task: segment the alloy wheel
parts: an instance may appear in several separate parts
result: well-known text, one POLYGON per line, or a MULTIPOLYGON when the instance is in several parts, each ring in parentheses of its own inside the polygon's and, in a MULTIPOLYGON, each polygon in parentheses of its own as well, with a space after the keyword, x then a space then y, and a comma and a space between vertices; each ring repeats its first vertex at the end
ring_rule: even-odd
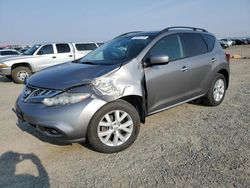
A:
POLYGON ((108 113, 104 115, 98 125, 98 136, 102 143, 109 146, 118 146, 124 144, 130 137, 133 131, 134 126, 133 123, 131 116, 127 113, 121 110, 116 110, 114 111, 108 112, 108 113))

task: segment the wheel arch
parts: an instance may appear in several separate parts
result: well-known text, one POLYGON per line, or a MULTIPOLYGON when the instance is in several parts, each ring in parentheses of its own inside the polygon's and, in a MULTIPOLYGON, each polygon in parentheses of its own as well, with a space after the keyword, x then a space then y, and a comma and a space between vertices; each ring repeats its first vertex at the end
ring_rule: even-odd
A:
POLYGON ((133 106, 134 106, 138 113, 139 114, 141 123, 145 123, 146 115, 146 109, 143 98, 141 96, 135 95, 127 95, 129 96, 124 96, 120 98, 119 99, 123 100, 129 103, 133 106))
POLYGON ((226 81, 226 89, 228 89, 229 83, 229 74, 227 70, 225 69, 220 69, 217 73, 221 74, 225 77, 226 81))
POLYGON ((11 66, 11 71, 17 67, 22 66, 28 67, 33 73, 33 68, 32 67, 29 63, 25 62, 22 63, 16 63, 11 66))

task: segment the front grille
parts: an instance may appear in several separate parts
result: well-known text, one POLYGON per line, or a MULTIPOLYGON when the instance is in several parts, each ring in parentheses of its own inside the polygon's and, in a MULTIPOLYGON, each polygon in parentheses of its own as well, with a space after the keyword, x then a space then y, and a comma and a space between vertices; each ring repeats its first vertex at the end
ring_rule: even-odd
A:
POLYGON ((41 98, 54 96, 55 95, 59 93, 61 91, 56 90, 52 90, 48 89, 39 88, 31 86, 29 86, 27 85, 24 90, 22 96, 25 101, 26 101, 31 98, 34 98, 41 97, 41 98))

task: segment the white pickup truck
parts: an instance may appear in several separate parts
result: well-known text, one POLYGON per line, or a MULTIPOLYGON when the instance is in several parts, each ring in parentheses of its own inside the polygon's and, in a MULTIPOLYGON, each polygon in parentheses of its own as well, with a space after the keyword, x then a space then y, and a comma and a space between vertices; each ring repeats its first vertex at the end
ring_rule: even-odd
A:
POLYGON ((35 45, 29 49, 22 55, 3 58, 0 59, 0 73, 11 79, 16 83, 23 83, 26 77, 30 76, 31 74, 41 70, 48 67, 67 62, 76 60, 81 58, 87 54, 101 45, 103 43, 49 43, 45 44, 39 44, 35 45))

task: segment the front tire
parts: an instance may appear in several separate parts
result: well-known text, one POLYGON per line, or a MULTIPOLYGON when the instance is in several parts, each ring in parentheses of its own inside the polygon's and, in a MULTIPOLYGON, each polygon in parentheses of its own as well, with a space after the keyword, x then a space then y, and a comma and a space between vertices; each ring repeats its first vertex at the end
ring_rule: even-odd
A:
POLYGON ((30 76, 32 72, 31 72, 30 68, 23 66, 19 66, 15 68, 12 71, 12 77, 14 82, 18 84, 20 84, 24 83, 25 79, 25 78, 30 76))
POLYGON ((209 106, 216 106, 220 105, 223 100, 225 96, 226 90, 226 80, 224 76, 224 75, 217 73, 212 83, 208 92, 204 98, 203 99, 204 103, 209 106))
POLYGON ((140 119, 137 110, 130 104, 125 101, 121 100, 116 101, 112 102, 105 105, 95 113, 90 122, 87 132, 87 138, 90 145, 93 149, 99 152, 106 153, 112 153, 121 151, 125 149, 131 145, 136 139, 140 129, 140 119))

